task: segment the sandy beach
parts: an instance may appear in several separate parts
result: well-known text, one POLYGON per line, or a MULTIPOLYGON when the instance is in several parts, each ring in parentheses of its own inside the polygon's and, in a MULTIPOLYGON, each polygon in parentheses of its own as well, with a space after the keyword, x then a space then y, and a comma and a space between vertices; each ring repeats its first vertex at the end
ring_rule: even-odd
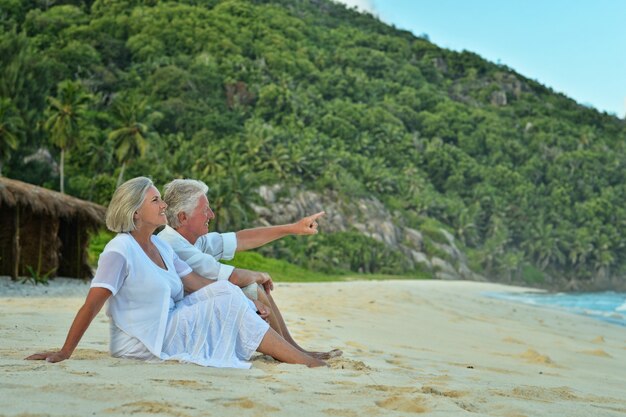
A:
POLYGON ((329 368, 317 369, 281 364, 265 356, 255 356, 251 370, 215 369, 173 362, 149 363, 111 358, 108 354, 108 321, 103 312, 97 317, 72 358, 59 364, 24 361, 25 355, 61 346, 73 316, 82 302, 88 284, 63 286, 54 282, 44 295, 39 288, 28 295, 0 292, 0 416, 87 416, 92 415, 177 416, 405 416, 418 414, 444 416, 475 415, 516 417, 529 416, 626 416, 626 328, 597 321, 587 317, 485 297, 484 292, 524 291, 528 289, 495 284, 452 281, 363 281, 308 284, 277 283, 274 293, 296 340, 310 349, 341 348, 345 356, 331 361, 329 368))

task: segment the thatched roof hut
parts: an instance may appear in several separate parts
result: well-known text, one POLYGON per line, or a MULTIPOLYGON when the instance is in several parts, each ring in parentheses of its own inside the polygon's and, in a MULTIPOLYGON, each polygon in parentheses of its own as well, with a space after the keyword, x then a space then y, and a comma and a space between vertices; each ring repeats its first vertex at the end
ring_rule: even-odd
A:
POLYGON ((91 277, 92 273, 87 261, 88 232, 96 230, 104 224, 105 207, 54 191, 8 178, 0 177, 0 275, 9 275, 14 278, 35 273, 39 275, 47 274, 51 277, 59 275, 82 278, 91 277))

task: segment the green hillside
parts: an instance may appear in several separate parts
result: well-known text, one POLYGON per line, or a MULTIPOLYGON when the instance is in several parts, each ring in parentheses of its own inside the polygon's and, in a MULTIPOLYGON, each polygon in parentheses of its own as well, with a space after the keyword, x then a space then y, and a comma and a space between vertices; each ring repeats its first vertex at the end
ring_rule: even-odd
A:
MULTIPOLYGON (((491 278, 543 284, 574 279, 600 286, 609 279, 622 279, 626 266, 625 159, 626 128, 622 120, 579 104, 502 65, 493 64, 470 52, 454 52, 328 0, 194 0, 178 1, 152 0, 40 1, 0 0, 0 153, 2 175, 58 189, 62 171, 66 193, 106 204, 118 179, 149 174, 159 186, 175 177, 195 177, 209 183, 219 231, 248 226, 255 219, 250 205, 259 201, 254 191, 261 185, 284 184, 323 193, 333 192, 346 199, 376 196, 403 225, 422 231, 434 223, 453 234, 475 270, 491 278)), ((372 260, 368 272, 411 273, 401 254, 367 237, 344 232, 313 239, 309 244, 290 238, 273 252, 302 265, 322 270, 325 262, 305 263, 311 248, 326 250, 321 256, 355 257, 338 268, 356 270, 366 248, 372 260)))

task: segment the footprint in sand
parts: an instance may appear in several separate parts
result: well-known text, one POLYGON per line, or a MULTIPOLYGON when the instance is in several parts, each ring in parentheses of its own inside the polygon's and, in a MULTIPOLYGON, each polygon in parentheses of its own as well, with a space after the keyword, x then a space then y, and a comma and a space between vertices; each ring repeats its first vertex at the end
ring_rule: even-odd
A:
POLYGON ((410 366, 407 362, 400 359, 385 359, 385 362, 391 365, 393 365, 401 369, 404 369, 413 370, 414 368, 410 366))
POLYGON ((352 347, 362 350, 366 350, 370 349, 366 346, 360 343, 352 341, 349 341, 345 342, 346 345, 352 347))
POLYGON ((72 356, 72 360, 97 360, 101 359, 110 358, 110 354, 106 351, 102 351, 91 349, 76 349, 72 356))
POLYGON ((332 416, 347 417, 356 417, 360 414, 352 410, 346 409, 326 409, 322 411, 328 415, 332 416))
POLYGON ((523 344, 525 343, 517 339, 511 337, 507 337, 501 340, 503 341, 503 342, 515 344, 523 344))
POLYGON ((565 386, 552 388, 533 386, 518 386, 509 391, 493 390, 492 393, 502 396, 522 399, 547 402, 560 401, 566 400, 567 401, 577 401, 581 399, 574 394, 571 388, 565 386))
POLYGON ((275 375, 269 374, 271 375, 267 375, 257 376, 256 378, 257 380, 262 382, 263 383, 279 383, 280 381, 279 379, 274 376, 275 375))
POLYGON ((328 363, 332 369, 345 369, 359 371, 371 371, 371 368, 361 361, 350 360, 350 359, 340 357, 338 358, 334 358, 328 361, 328 363))
POLYGON ((193 407, 173 404, 165 402, 149 401, 139 401, 135 402, 127 403, 121 406, 104 410, 107 413, 120 415, 139 414, 147 414, 151 415, 160 414, 177 417, 186 417, 191 416, 180 409, 195 410, 193 407))
POLYGON ((545 365, 555 367, 557 366, 548 355, 543 355, 539 353, 533 349, 529 349, 517 356, 525 360, 530 363, 537 364, 545 365))
POLYGON ((514 375, 520 375, 524 374, 522 372, 514 371, 510 369, 499 368, 497 367, 491 367, 485 366, 480 368, 483 370, 493 372, 501 374, 514 375))
POLYGON ((437 385, 442 385, 448 382, 452 379, 449 375, 443 374, 441 374, 436 376, 432 376, 428 378, 428 382, 437 385))
POLYGON ((180 387, 193 390, 197 390, 206 391, 211 388, 212 384, 211 382, 203 383, 194 380, 160 379, 151 379, 151 381, 162 383, 169 386, 174 387, 180 387))
POLYGON ((588 350, 578 352, 583 354, 601 357, 612 358, 612 356, 603 350, 601 349, 597 349, 595 350, 588 350))
POLYGON ((98 375, 98 373, 91 371, 69 371, 70 374, 80 376, 89 377, 93 377, 98 375))
POLYGON ((252 400, 244 397, 236 399, 223 401, 222 404, 226 407, 234 407, 238 408, 259 411, 263 413, 263 415, 268 415, 271 413, 280 411, 280 409, 260 402, 256 400, 252 400))
POLYGON ((4 365, 0 365, 0 370, 2 373, 11 372, 18 372, 31 371, 46 370, 48 369, 47 364, 43 364, 39 361, 29 361, 25 364, 19 364, 15 365, 11 364, 4 365))
POLYGON ((451 398, 459 398, 467 394, 466 392, 451 390, 443 390, 430 386, 423 386, 421 390, 423 394, 428 394, 446 397, 451 398))
POLYGON ((390 392, 393 394, 400 394, 398 393, 407 394, 414 394, 420 391, 415 387, 406 387, 386 385, 367 385, 366 388, 378 391, 385 392, 390 392))
POLYGON ((293 393, 302 391, 302 387, 295 385, 289 384, 284 380, 276 377, 276 372, 272 369, 270 374, 252 377, 257 381, 262 384, 266 386, 268 390, 274 394, 293 393))
POLYGON ((415 396, 394 395, 383 400, 375 401, 375 403, 378 407, 390 410, 403 412, 416 413, 423 413, 429 411, 425 404, 425 402, 423 398, 415 396))
POLYGON ((333 386, 340 385, 347 388, 351 388, 355 387, 360 384, 350 381, 336 381, 332 380, 334 381, 326 382, 326 384, 329 384, 333 386))
MULTIPOLYGON (((455 400, 454 403, 460 408, 468 412, 473 413, 479 413, 479 409, 475 404, 466 402, 465 401, 455 400)), ((510 417, 525 417, 527 416, 517 415, 510 415, 510 417)))

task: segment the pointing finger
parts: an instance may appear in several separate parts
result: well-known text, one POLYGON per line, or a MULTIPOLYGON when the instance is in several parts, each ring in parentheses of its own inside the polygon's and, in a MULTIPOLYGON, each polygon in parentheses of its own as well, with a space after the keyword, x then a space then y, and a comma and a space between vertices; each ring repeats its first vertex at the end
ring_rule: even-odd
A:
POLYGON ((309 220, 314 222, 315 221, 319 218, 325 215, 325 211, 321 211, 308 217, 309 220))

